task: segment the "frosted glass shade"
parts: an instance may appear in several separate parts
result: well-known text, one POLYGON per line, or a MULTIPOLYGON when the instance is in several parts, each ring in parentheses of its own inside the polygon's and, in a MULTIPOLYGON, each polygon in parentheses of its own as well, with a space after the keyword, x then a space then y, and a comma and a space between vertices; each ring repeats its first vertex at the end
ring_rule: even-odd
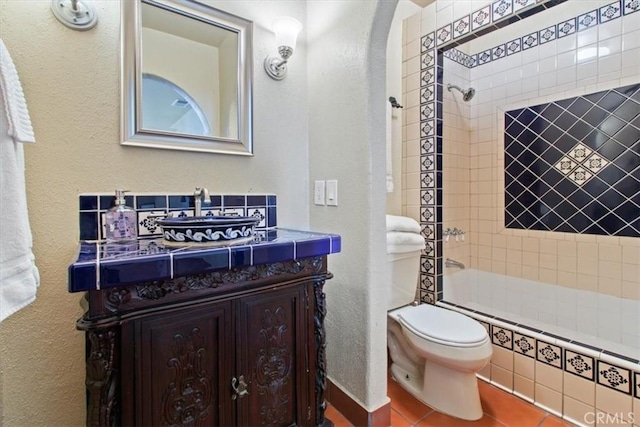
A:
POLYGON ((290 17, 280 17, 273 22, 273 27, 276 37, 276 43, 277 47, 284 46, 290 47, 293 51, 295 49, 297 37, 302 28, 302 24, 297 19, 290 17))

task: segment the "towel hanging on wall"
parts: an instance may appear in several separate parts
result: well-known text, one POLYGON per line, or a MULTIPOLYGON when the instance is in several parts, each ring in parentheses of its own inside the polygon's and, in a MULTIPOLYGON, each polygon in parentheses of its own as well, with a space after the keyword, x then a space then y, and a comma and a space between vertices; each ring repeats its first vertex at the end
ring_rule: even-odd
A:
POLYGON ((35 139, 25 99, 15 66, 3 41, 0 38, 0 321, 34 301, 39 283, 39 276, 32 250, 32 237, 28 217, 24 171, 24 158, 23 143, 34 143, 35 139))
POLYGON ((393 177, 393 169, 392 171, 393 160, 392 156, 393 152, 392 147, 393 143, 392 136, 393 135, 392 128, 393 124, 392 121, 393 111, 391 102, 386 104, 386 149, 386 192, 393 192, 394 188, 393 177))

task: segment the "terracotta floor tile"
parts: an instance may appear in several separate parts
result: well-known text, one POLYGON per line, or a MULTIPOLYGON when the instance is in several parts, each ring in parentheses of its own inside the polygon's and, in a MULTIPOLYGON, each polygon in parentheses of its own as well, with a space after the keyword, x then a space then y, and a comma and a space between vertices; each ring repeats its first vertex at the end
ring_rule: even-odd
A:
MULTIPOLYGON (((387 393, 391 401, 391 427, 398 427, 549 427, 573 427, 571 424, 555 416, 551 415, 529 403, 484 381, 479 381, 479 387, 484 413, 483 418, 477 421, 465 421, 435 411, 414 397, 394 380, 389 377, 387 393)), ((324 415, 334 423, 335 427, 354 427, 345 416, 340 413, 329 404, 324 415)))
POLYGON ((467 421, 456 418, 440 413, 434 411, 418 423, 416 427, 504 427, 506 426, 493 418, 485 414, 480 420, 474 421, 467 421))
POLYGON ((557 417, 549 414, 545 417, 543 422, 540 425, 540 427, 571 427, 574 425, 557 417))
POLYGON ((353 426, 346 417, 345 417, 339 412, 331 405, 329 404, 325 411, 325 417, 332 421, 335 427, 353 427, 353 426))
POLYGON ((387 395, 391 400, 391 408, 394 409, 411 423, 415 424, 426 415, 433 411, 433 410, 421 402, 403 388, 393 379, 389 378, 388 381, 387 395))
POLYGON ((414 425, 410 422, 394 409, 391 409, 391 426, 394 427, 411 427, 414 425))
POLYGON ((493 417, 502 423, 510 427, 536 427, 545 416, 545 412, 517 397, 495 387, 483 381, 478 381, 483 409, 483 412, 493 417))

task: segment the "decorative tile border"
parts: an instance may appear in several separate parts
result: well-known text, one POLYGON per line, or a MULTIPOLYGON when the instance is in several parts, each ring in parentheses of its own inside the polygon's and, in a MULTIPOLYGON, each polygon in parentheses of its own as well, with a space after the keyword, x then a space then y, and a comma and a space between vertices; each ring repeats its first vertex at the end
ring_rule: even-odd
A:
POLYGON ((497 0, 457 20, 432 29, 420 38, 420 120, 419 127, 421 158, 421 198, 420 221, 423 235, 430 250, 425 250, 421 256, 421 275, 419 289, 420 301, 432 304, 442 299, 443 268, 442 237, 442 150, 443 90, 442 83, 444 56, 456 55, 457 61, 462 61, 470 67, 504 57, 515 52, 518 47, 503 45, 490 50, 482 55, 467 56, 452 48, 468 41, 562 3, 567 0, 497 0))
POLYGON ((546 364, 557 368, 562 369, 562 348, 560 347, 541 340, 536 340, 537 360, 546 364))
POLYGON ((507 329, 495 326, 492 328, 491 335, 493 344, 497 345, 506 349, 513 350, 513 332, 507 329))
POLYGON ((513 348, 515 352, 526 356, 530 358, 535 358, 536 347, 536 343, 534 338, 514 332, 514 348, 513 348))
MULTIPOLYGON (((126 197, 126 204, 134 209, 137 215, 138 231, 139 238, 153 238, 161 236, 161 231, 155 221, 157 218, 165 216, 169 213, 179 217, 194 216, 194 195, 168 194, 150 194, 128 193, 126 197)), ((256 226, 256 230, 265 230, 275 228, 277 224, 277 200, 274 194, 218 195, 213 194, 209 206, 203 205, 202 215, 219 215, 223 212, 249 216, 258 215, 262 218, 260 223, 256 226)), ((80 240, 105 240, 105 213, 114 204, 115 198, 112 194, 80 194, 79 199, 79 218, 80 240)))
POLYGON ((595 370, 594 358, 568 350, 565 350, 565 371, 592 381, 594 380, 595 370))
POLYGON ((521 354, 562 371, 617 391, 626 395, 633 395, 640 399, 640 360, 634 359, 580 343, 574 340, 550 334, 523 324, 513 324, 513 330, 503 326, 505 319, 500 319, 489 314, 467 309, 463 306, 439 300, 438 305, 448 309, 454 310, 475 319, 484 326, 495 345, 511 350, 517 354, 521 354), (524 330, 530 330, 537 339, 520 332, 524 330), (621 366, 637 366, 637 370, 632 370, 621 366), (599 359, 606 356, 607 362, 599 359), (593 357, 586 354, 599 355, 593 357), (512 348, 508 345, 513 342, 512 348), (569 348, 564 348, 565 343, 569 348))
MULTIPOLYGON (((582 31, 636 12, 640 11, 640 0, 624 0, 624 7, 619 0, 597 9, 539 30, 476 54, 468 55, 456 49, 451 49, 444 52, 445 57, 468 68, 472 68, 492 62, 505 57, 505 55, 487 55, 486 52, 493 52, 503 50, 506 44, 506 51, 508 55, 522 51, 565 37, 578 31, 582 31), (477 56, 478 60, 474 62, 473 57, 477 56)), ((471 14, 472 29, 474 16, 484 17, 488 6, 471 14)), ((521 2, 525 4, 526 0, 514 0, 514 5, 521 2)), ((482 21, 484 26, 489 22, 482 21)), ((524 7, 528 7, 533 3, 529 3, 524 7)), ((466 16, 463 20, 470 17, 466 16)))
POLYGON ((598 360, 598 365, 597 383, 629 395, 631 394, 632 382, 631 376, 632 372, 629 370, 598 360))

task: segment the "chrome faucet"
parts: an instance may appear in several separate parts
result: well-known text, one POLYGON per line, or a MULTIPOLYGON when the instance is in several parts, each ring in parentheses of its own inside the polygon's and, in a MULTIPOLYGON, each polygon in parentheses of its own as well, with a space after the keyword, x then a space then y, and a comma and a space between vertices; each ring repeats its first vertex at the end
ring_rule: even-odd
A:
POLYGON ((445 267, 449 267, 448 268, 452 267, 456 267, 461 269, 465 269, 465 267, 463 263, 447 258, 446 257, 445 263, 445 267))
POLYGON ((206 188, 196 187, 194 191, 195 213, 196 218, 202 216, 202 206, 203 200, 205 205, 210 205, 211 201, 210 197, 209 192, 206 188))

